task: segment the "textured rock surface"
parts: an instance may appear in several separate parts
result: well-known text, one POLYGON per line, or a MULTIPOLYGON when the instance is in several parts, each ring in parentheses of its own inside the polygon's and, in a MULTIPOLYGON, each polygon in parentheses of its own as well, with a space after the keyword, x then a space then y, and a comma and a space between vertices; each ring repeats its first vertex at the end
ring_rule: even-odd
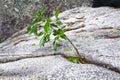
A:
POLYGON ((73 0, 75 1, 71 0, 0 0, 0 42, 4 41, 5 39, 9 37, 14 33, 24 28, 25 26, 26 28, 26 24, 28 24, 33 14, 33 12, 38 11, 42 8, 41 7, 45 5, 48 6, 48 12, 49 12, 53 11, 56 7, 60 8, 61 12, 62 11, 73 8, 79 6, 91 6, 92 2, 92 0, 73 0))
POLYGON ((48 57, 38 58, 30 59, 26 59, 10 63, 2 64, 1 63, 0 67, 4 68, 4 70, 2 76, 1 75, 0 79, 4 80, 4 79, 6 80, 7 79, 11 80, 16 79, 14 80, 19 80, 23 79, 23 80, 27 79, 40 80, 44 80, 48 79, 55 80, 119 80, 120 78, 120 74, 110 71, 104 68, 98 67, 93 65, 83 64, 74 64, 67 61, 63 58, 60 56, 52 56, 48 57))
POLYGON ((59 18, 67 25, 69 29, 66 33, 68 36, 78 48, 80 53, 89 60, 93 64, 75 64, 68 61, 61 55, 55 55, 55 53, 63 53, 67 55, 69 55, 76 56, 75 51, 71 48, 70 44, 66 41, 63 42, 62 46, 59 47, 59 51, 58 52, 54 52, 51 45, 53 43, 47 43, 45 47, 41 48, 39 48, 39 39, 36 39, 32 36, 27 35, 29 34, 24 34, 25 30, 25 29, 17 34, 19 34, 20 35, 16 35, 10 38, 4 42, 0 44, 0 62, 5 62, 0 64, 0 74, 1 74, 0 78, 3 79, 13 80, 14 79, 33 79, 40 80, 49 79, 68 80, 66 79, 75 80, 120 80, 120 27, 120 23, 119 25, 120 17, 120 9, 116 9, 112 8, 103 7, 101 8, 77 8, 63 12, 60 16, 59 18), (71 50, 65 50, 66 48, 68 49, 69 48, 71 50))

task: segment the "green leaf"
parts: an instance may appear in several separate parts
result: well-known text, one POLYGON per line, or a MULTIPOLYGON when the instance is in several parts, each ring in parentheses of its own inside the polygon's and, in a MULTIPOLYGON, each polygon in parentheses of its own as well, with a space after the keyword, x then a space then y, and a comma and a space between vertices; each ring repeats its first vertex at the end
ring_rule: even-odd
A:
POLYGON ((63 26, 61 29, 64 31, 66 26, 63 26))
POLYGON ((54 50, 57 51, 57 44, 56 39, 53 43, 54 50))
POLYGON ((54 36, 58 35, 58 31, 57 30, 53 30, 53 34, 54 36))
POLYGON ((35 46, 37 44, 33 43, 32 46, 35 46))
POLYGON ((50 34, 50 20, 51 19, 47 18, 47 21, 44 27, 44 31, 48 34, 50 34))
POLYGON ((58 28, 56 24, 54 23, 50 23, 51 26, 58 28))
POLYGON ((77 48, 78 47, 82 46, 80 44, 76 44, 77 48))
POLYGON ((29 24, 27 28, 28 32, 32 31, 30 30, 34 28, 31 28, 37 23, 37 19, 35 17, 30 24, 29 24))
POLYGON ((57 21, 56 23, 57 25, 61 25, 64 24, 60 21, 57 21))
POLYGON ((30 24, 31 25, 32 25, 36 24, 39 20, 39 18, 37 17, 35 17, 30 24))
POLYGON ((118 33, 120 31, 118 29, 114 29, 113 32, 118 33))
POLYGON ((40 22, 36 22, 35 24, 31 25, 30 25, 28 29, 29 29, 29 33, 32 34, 33 32, 36 37, 38 34, 37 26, 38 28, 40 24, 40 22))
POLYGON ((59 36, 61 37, 61 38, 65 40, 67 40, 67 36, 64 34, 59 36))
POLYGON ((46 13, 47 7, 43 7, 40 11, 39 14, 39 18, 41 18, 42 19, 44 15, 45 11, 46 13))
POLYGON ((71 49, 69 48, 65 48, 64 51, 67 52, 71 51, 71 49))
POLYGON ((47 7, 43 7, 40 12, 42 16, 43 16, 45 12, 47 9, 47 7))
POLYGON ((50 40, 50 34, 47 34, 46 37, 46 42, 50 40))
POLYGON ((32 25, 30 31, 29 32, 30 34, 34 33, 37 34, 37 26, 36 25, 32 25))
POLYGON ((37 17, 38 15, 38 13, 36 12, 34 12, 34 17, 37 17))
POLYGON ((59 36, 58 34, 55 38, 56 41, 59 40, 59 36))
POLYGON ((58 29, 57 34, 58 36, 59 34, 61 38, 67 40, 67 36, 65 35, 63 30, 62 29, 58 29))
POLYGON ((58 16, 60 12, 58 8, 57 7, 55 14, 56 19, 58 19, 58 16))
POLYGON ((45 43, 45 36, 43 36, 40 41, 40 47, 43 47, 45 43))
POLYGON ((59 29, 57 30, 59 35, 63 35, 64 33, 65 32, 61 29, 59 29))
POLYGON ((41 36, 45 33, 43 32, 41 32, 37 34, 37 36, 41 36))
POLYGON ((29 33, 31 29, 31 25, 28 25, 27 30, 29 33))
POLYGON ((79 58, 77 57, 70 57, 66 59, 74 63, 79 63, 79 58))

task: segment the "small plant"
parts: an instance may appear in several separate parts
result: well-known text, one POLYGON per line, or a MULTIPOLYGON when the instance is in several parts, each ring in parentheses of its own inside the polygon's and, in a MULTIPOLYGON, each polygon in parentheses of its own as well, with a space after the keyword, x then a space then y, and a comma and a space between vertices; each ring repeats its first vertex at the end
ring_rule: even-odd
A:
POLYGON ((69 57, 68 60, 76 63, 80 62, 81 63, 88 63, 88 61, 84 58, 81 56, 80 55, 77 48, 75 46, 71 41, 65 34, 66 28, 65 28, 66 26, 61 25, 63 24, 59 19, 58 17, 60 12, 59 9, 56 9, 55 14, 55 20, 53 20, 48 16, 49 17, 45 17, 45 15, 44 15, 47 9, 45 6, 40 12, 34 14, 34 17, 32 21, 28 27, 28 31, 31 35, 32 33, 37 37, 41 37, 40 42, 40 47, 43 47, 45 44, 46 43, 50 41, 51 37, 52 34, 54 37, 53 45, 55 52, 58 48, 56 47, 58 47, 58 43, 62 40, 68 40, 75 50, 77 54, 77 57, 69 57), (43 27, 43 30, 42 31, 38 28, 43 27))

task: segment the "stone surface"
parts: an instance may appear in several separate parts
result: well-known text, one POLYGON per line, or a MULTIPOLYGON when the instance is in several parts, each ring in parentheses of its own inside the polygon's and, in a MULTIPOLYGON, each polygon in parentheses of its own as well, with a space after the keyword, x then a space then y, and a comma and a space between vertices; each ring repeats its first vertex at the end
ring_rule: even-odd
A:
POLYGON ((92 0, 73 0, 75 1, 71 0, 0 0, 0 42, 4 41, 6 39, 12 35, 14 33, 24 28, 25 26, 26 28, 26 23, 27 25, 30 21, 32 17, 34 12, 37 11, 38 11, 42 8, 40 7, 47 6, 48 8, 47 13, 54 13, 51 11, 54 11, 56 7, 60 9, 62 11, 70 9, 75 7, 82 6, 91 6, 92 4, 92 0))
POLYGON ((51 57, 36 58, 30 59, 26 59, 18 61, 13 62, 11 63, 1 64, 0 67, 4 69, 2 76, 0 76, 0 79, 3 80, 14 80, 12 79, 19 80, 31 79, 34 80, 47 80, 45 79, 54 80, 119 80, 120 78, 120 74, 110 71, 104 68, 98 67, 93 65, 83 64, 74 64, 67 61, 63 58, 60 56, 49 56, 51 57))
POLYGON ((120 9, 108 8, 109 7, 94 8, 90 8, 86 7, 84 8, 77 8, 66 11, 62 13, 61 13, 59 17, 64 24, 68 26, 69 31, 66 32, 66 34, 70 39, 75 44, 82 56, 86 57, 91 63, 92 64, 75 64, 68 61, 61 55, 54 55, 59 53, 63 53, 69 56, 76 56, 74 49, 73 49, 67 41, 63 41, 63 42, 62 46, 60 46, 58 51, 54 53, 52 46, 52 39, 51 42, 46 44, 44 48, 39 48, 39 39, 35 39, 34 36, 31 36, 25 33, 24 35, 25 29, 16 34, 15 35, 4 42, 0 44, 0 62, 5 62, 0 64, 0 74, 1 74, 0 78, 2 79, 6 79, 11 80, 16 79, 20 80, 21 79, 33 79, 40 80, 49 79, 56 80, 54 79, 63 80, 94 80, 120 80, 120 27, 120 23, 119 25, 120 17, 120 9), (68 48, 71 50, 66 50, 64 49, 68 48))

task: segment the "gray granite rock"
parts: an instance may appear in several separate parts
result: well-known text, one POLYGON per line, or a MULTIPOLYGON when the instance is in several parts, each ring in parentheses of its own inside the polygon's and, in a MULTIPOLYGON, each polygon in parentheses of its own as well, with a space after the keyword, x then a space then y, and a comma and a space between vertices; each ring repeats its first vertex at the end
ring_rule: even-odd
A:
POLYGON ((119 80, 120 78, 120 74, 116 73, 112 71, 106 70, 108 69, 103 68, 88 64, 76 64, 69 62, 60 56, 50 56, 48 57, 36 58, 30 59, 26 59, 9 63, 1 64, 0 63, 0 68, 4 70, 1 77, 0 75, 0 79, 3 80, 14 80, 12 79, 19 80, 31 79, 36 80, 119 80))
POLYGON ((112 8, 103 7, 101 8, 77 8, 66 11, 60 14, 60 18, 63 23, 68 26, 69 31, 66 32, 66 34, 70 39, 75 44, 82 56, 83 56, 91 62, 91 64, 75 64, 68 61, 62 56, 61 57, 59 53, 64 53, 65 55, 72 56, 76 56, 75 51, 67 41, 63 41, 63 42, 62 46, 59 46, 59 50, 56 52, 53 51, 52 44, 52 39, 51 42, 46 44, 45 47, 41 48, 39 46, 39 39, 35 39, 34 36, 31 36, 25 33, 26 28, 4 42, 0 44, 0 62, 5 62, 0 64, 0 74, 1 74, 0 78, 2 79, 6 79, 11 80, 16 79, 20 80, 21 79, 30 79, 43 80, 47 79, 58 80, 120 80, 120 27, 120 23, 119 25, 120 17, 120 9, 116 9, 112 8), (66 48, 70 50, 65 50, 66 48))
POLYGON ((109 67, 113 67, 120 71, 120 61, 119 63, 120 57, 120 26, 119 22, 120 18, 119 17, 120 11, 119 11, 120 9, 117 9, 104 7, 102 8, 93 9, 91 8, 77 8, 73 10, 71 10, 71 12, 78 11, 76 10, 81 11, 78 13, 69 15, 68 18, 72 18, 70 21, 70 19, 66 22, 69 23, 74 20, 74 19, 78 17, 84 16, 85 20, 83 22, 79 23, 80 22, 73 24, 73 27, 79 25, 79 26, 83 24, 86 26, 84 27, 76 30, 70 31, 72 32, 67 32, 68 36, 70 36, 71 40, 73 40, 76 45, 78 45, 79 51, 87 58, 93 62, 102 64, 104 64, 102 63, 109 64, 108 68, 109 67), (103 9, 105 10, 102 10, 103 9))

